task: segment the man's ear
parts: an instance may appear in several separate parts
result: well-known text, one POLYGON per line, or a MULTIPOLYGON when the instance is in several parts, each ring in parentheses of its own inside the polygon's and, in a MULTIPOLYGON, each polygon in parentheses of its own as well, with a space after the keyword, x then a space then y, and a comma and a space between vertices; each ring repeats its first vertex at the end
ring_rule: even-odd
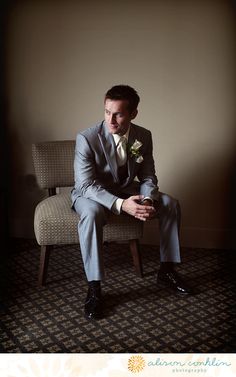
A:
POLYGON ((131 113, 131 118, 133 121, 134 117, 135 119, 138 113, 138 110, 137 109, 135 110, 131 113))

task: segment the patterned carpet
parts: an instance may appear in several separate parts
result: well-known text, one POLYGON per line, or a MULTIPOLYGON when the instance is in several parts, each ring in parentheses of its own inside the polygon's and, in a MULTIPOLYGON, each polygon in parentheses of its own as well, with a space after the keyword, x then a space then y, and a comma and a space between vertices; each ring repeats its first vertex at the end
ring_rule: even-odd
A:
POLYGON ((105 247, 104 255, 107 277, 103 285, 103 292, 105 303, 105 318, 96 322, 89 322, 84 318, 83 307, 87 287, 78 245, 57 247, 52 252, 50 261, 48 283, 44 288, 37 288, 37 278, 39 259, 39 248, 34 241, 18 240, 12 245, 8 260, 3 265, 4 269, 1 273, 4 296, 1 301, 0 315, 1 323, 0 327, 1 335, 0 352, 31 352, 35 353, 72 352, 111 353, 115 352, 146 353, 236 352, 235 327, 235 252, 226 250, 182 249, 183 265, 177 269, 195 290, 195 295, 187 297, 178 296, 166 289, 156 286, 156 274, 159 262, 158 250, 153 246, 142 246, 144 273, 144 279, 136 277, 133 271, 132 261, 127 245, 110 244, 105 247))

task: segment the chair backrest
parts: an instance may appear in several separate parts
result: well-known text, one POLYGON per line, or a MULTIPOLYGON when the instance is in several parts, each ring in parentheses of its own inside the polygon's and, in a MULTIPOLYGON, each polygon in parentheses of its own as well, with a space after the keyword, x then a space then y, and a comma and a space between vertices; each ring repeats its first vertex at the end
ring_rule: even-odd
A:
POLYGON ((75 150, 75 140, 65 140, 63 141, 57 141, 39 142, 32 145, 32 150, 33 162, 37 181, 40 187, 44 189, 49 189, 59 187, 69 187, 74 185, 74 171, 73 167, 75 150))

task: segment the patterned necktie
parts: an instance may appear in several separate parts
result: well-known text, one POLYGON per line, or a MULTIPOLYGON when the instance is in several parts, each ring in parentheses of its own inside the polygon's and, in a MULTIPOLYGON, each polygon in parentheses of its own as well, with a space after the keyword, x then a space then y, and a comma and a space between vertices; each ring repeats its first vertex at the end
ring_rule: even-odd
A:
POLYGON ((121 136, 117 146, 117 160, 118 166, 122 166, 126 163, 127 157, 127 153, 126 148, 127 140, 125 136, 121 136))

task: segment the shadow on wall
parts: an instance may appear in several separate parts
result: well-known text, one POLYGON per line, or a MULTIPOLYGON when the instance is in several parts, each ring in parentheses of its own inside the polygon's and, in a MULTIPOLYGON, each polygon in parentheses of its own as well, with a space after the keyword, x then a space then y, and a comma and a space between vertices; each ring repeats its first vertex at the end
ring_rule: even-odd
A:
MULTIPOLYGON (((181 245, 184 247, 192 247, 221 248, 232 249, 236 247, 236 149, 231 146, 228 151, 224 148, 220 152, 216 153, 204 159, 201 155, 200 163, 192 161, 191 169, 179 169, 178 181, 173 182, 175 192, 166 192, 180 201, 182 217, 181 228, 181 245)), ((144 243, 158 244, 159 242, 157 231, 158 224, 153 222, 145 223, 144 243)))
POLYGON ((27 173, 27 168, 25 162, 28 155, 31 151, 31 145, 23 145, 19 138, 18 134, 15 132, 9 135, 10 152, 10 156, 9 168, 10 172, 9 209, 10 235, 14 237, 34 238, 33 222, 34 214, 34 210, 39 201, 43 199, 46 195, 46 192, 40 189, 37 184, 35 175, 31 173, 27 173))
POLYGON ((236 222, 235 218, 236 210, 236 148, 230 147, 229 151, 224 152, 201 161, 201 165, 192 170, 192 173, 181 179, 180 182, 185 182, 185 185, 178 189, 182 196, 180 202, 185 203, 182 207, 182 227, 183 241, 187 246, 191 246, 193 239, 196 246, 203 247, 236 248, 236 222))
POLYGON ((228 177, 228 192, 226 198, 226 209, 227 213, 228 225, 229 229, 231 229, 229 243, 230 241, 231 248, 236 249, 236 147, 235 150, 235 155, 233 161, 232 159, 231 168, 228 177))

